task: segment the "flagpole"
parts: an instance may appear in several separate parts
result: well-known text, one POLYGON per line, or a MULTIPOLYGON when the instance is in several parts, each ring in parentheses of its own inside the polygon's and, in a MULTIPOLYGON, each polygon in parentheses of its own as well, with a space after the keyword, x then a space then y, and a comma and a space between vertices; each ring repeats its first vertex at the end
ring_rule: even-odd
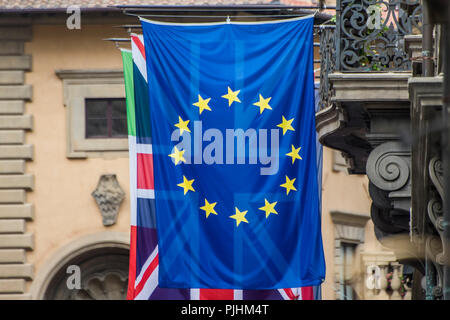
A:
POLYGON ((263 11, 286 10, 313 10, 317 9, 324 10, 335 10, 337 6, 328 6, 324 3, 323 6, 286 6, 281 4, 279 5, 240 5, 222 6, 218 5, 214 6, 208 5, 169 6, 163 5, 125 5, 109 6, 112 8, 117 8, 122 10, 145 11, 201 11, 205 10, 212 11, 263 11))

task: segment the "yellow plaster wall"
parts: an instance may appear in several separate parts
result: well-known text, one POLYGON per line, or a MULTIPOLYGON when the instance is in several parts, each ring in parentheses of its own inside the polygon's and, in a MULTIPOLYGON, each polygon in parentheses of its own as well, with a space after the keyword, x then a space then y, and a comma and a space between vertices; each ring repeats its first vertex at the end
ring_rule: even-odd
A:
POLYGON ((32 71, 26 74, 26 83, 33 86, 33 97, 31 102, 26 104, 26 112, 34 115, 34 128, 26 137, 27 143, 34 145, 34 160, 27 163, 27 172, 35 175, 35 189, 28 193, 28 201, 35 205, 35 220, 27 224, 27 229, 35 235, 35 249, 28 254, 27 260, 35 265, 35 275, 39 272, 40 267, 48 260, 57 249, 76 238, 87 234, 104 231, 129 231, 129 187, 128 158, 95 158, 71 160, 66 157, 66 109, 63 103, 63 90, 62 81, 55 74, 56 69, 101 69, 122 68, 122 64, 120 52, 113 43, 104 41, 101 39, 120 35, 121 30, 108 25, 82 25, 82 30, 67 30, 65 26, 43 25, 33 25, 33 40, 26 44, 25 51, 32 56, 32 71), (103 227, 100 212, 91 193, 95 188, 101 174, 115 173, 121 186, 127 195, 120 208, 117 223, 110 227, 103 227))
MULTIPOLYGON (((364 175, 349 175, 345 172, 336 172, 332 170, 333 164, 333 152, 331 149, 324 147, 323 156, 322 198, 322 230, 325 256, 327 269, 325 282, 322 287, 322 298, 328 300, 335 299, 335 277, 334 273, 335 239, 335 232, 333 223, 330 214, 331 211, 340 211, 344 212, 370 215, 370 208, 371 200, 368 191, 368 178, 364 175)), ((381 248, 375 237, 373 229, 373 223, 369 219, 365 229, 365 243, 362 245, 365 250, 375 250, 381 248)))

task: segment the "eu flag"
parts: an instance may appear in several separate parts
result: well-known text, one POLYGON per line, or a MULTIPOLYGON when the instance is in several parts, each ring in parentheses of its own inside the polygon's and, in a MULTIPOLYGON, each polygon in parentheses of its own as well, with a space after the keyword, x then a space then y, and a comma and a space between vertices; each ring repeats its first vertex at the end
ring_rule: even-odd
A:
POLYGON ((196 25, 165 24, 141 19, 144 36, 148 83, 150 117, 152 132, 156 221, 158 232, 159 262, 159 283, 160 287, 177 288, 271 289, 318 285, 324 280, 325 266, 322 245, 317 175, 314 106, 313 47, 313 17, 276 22, 254 23, 219 23, 196 25))

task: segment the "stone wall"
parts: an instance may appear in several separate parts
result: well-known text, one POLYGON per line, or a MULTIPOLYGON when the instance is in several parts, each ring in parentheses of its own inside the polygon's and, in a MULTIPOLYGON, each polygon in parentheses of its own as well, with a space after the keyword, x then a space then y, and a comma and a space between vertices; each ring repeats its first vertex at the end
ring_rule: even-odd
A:
POLYGON ((26 144, 26 132, 33 129, 33 117, 25 112, 25 102, 32 99, 32 86, 25 84, 25 72, 31 71, 31 56, 24 54, 24 43, 32 39, 32 29, 28 20, 4 21, 0 20, 0 165, 0 299, 30 299, 30 295, 26 293, 26 282, 33 279, 33 265, 26 262, 26 251, 34 249, 34 236, 27 232, 27 221, 32 220, 34 213, 33 204, 27 202, 27 191, 33 190, 34 182, 34 175, 26 173, 26 161, 33 160, 33 145, 26 144))

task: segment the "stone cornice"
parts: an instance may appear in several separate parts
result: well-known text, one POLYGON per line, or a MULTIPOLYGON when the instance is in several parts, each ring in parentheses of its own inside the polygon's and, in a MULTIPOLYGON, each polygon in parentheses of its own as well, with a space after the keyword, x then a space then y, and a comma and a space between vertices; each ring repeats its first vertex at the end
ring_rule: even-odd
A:
POLYGON ((319 140, 324 144, 323 138, 327 135, 332 133, 341 128, 345 122, 344 115, 341 110, 340 111, 334 103, 327 108, 323 109, 316 113, 316 129, 318 133, 319 140))
POLYGON ((68 80, 77 79, 83 79, 83 80, 91 78, 101 79, 102 78, 123 78, 123 71, 120 69, 59 69, 55 71, 55 72, 58 77, 63 80, 70 79, 68 80))
POLYGON ((418 35, 407 35, 404 37, 405 47, 405 51, 409 53, 410 57, 416 58, 421 57, 422 53, 422 35, 420 34, 418 35))
POLYGON ((408 101, 408 80, 411 76, 411 73, 407 72, 401 72, 381 73, 371 72, 369 73, 334 73, 329 75, 329 79, 332 84, 335 91, 335 95, 331 100, 340 102, 349 101, 374 102, 391 101, 408 101))
POLYGON ((414 77, 409 79, 408 83, 408 87, 413 107, 415 109, 418 107, 418 103, 423 106, 435 106, 442 105, 443 79, 441 75, 436 77, 414 77))
POLYGON ((330 213, 333 223, 336 224, 346 225, 360 227, 360 228, 364 228, 367 222, 370 218, 369 214, 353 213, 338 211, 331 211, 330 213))

